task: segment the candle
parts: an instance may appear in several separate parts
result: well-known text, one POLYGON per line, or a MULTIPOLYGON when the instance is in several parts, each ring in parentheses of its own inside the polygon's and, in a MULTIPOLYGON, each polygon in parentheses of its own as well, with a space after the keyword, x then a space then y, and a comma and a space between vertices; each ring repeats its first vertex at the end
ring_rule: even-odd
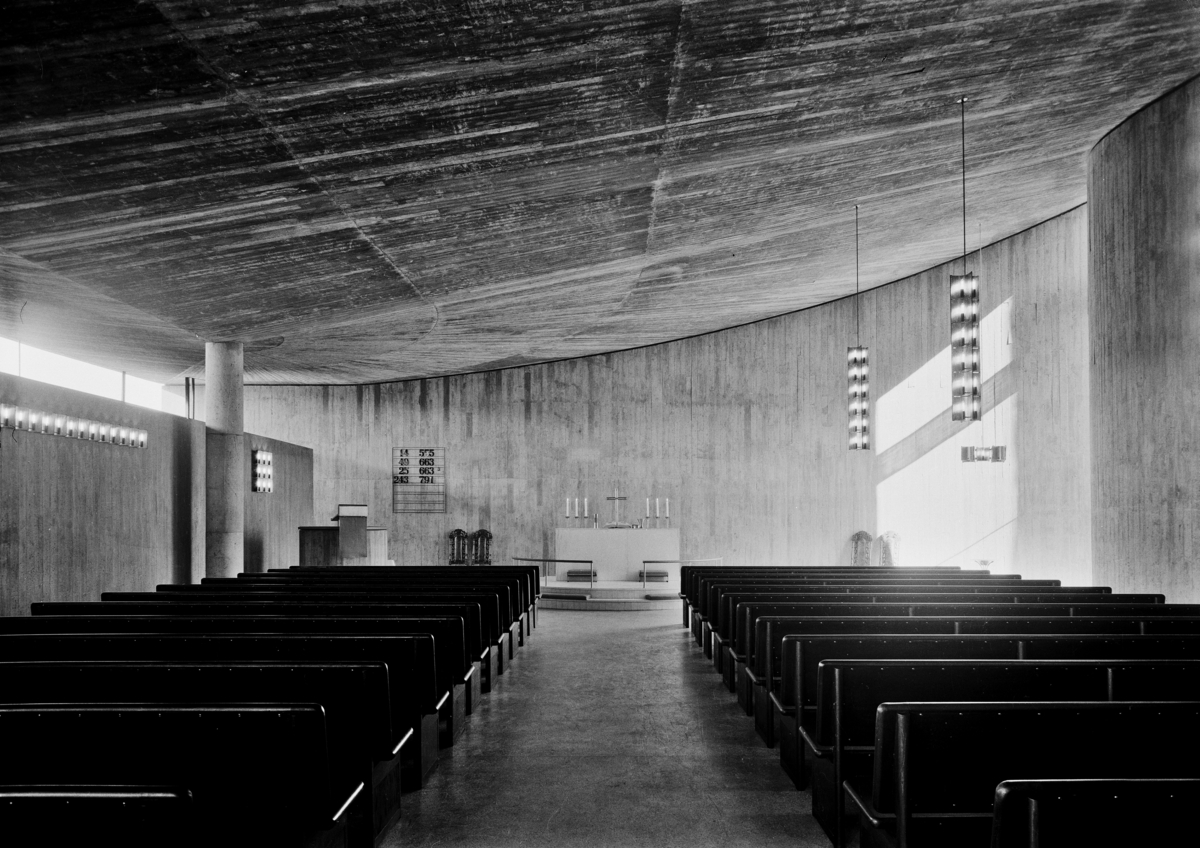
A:
POLYGON ((577 520, 580 516, 579 509, 579 500, 577 496, 575 499, 575 517, 577 520))
POLYGON ((565 517, 569 519, 571 516, 571 507, 570 498, 566 498, 566 504, 565 517))
POLYGON ((658 518, 660 517, 660 499, 656 497, 655 500, 655 517, 658 518))
POLYGON ((669 498, 665 498, 665 517, 669 519, 670 517, 669 498))
POLYGON ((585 519, 589 514, 588 505, 588 499, 586 496, 584 499, 584 515, 585 519))
POLYGON ((650 500, 647 496, 646 501, 646 508, 645 517, 648 518, 650 517, 649 506, 650 500))

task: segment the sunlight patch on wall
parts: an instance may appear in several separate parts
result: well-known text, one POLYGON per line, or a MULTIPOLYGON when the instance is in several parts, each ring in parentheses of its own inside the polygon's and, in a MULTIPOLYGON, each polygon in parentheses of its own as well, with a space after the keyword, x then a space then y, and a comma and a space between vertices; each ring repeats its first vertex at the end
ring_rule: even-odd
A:
MULTIPOLYGON (((876 401, 874 415, 875 450, 881 453, 914 433, 936 414, 950 414, 950 376, 951 368, 950 349, 948 345, 932 358, 876 401)), ((1012 361, 1011 325, 1013 300, 1009 298, 984 317, 982 331, 981 382, 985 383, 1012 361)), ((991 398, 984 398, 985 405, 991 402, 991 398)))
MULTIPOLYGON (((1017 395, 1012 395, 984 414, 983 420, 967 427, 876 485, 877 533, 893 531, 899 534, 902 566, 957 565, 961 567, 979 567, 974 560, 990 558, 992 572, 1015 571, 1015 529, 1018 512, 1017 471, 1018 456, 1012 448, 1017 408, 1017 395), (962 463, 961 446, 985 444, 1008 444, 1008 460, 1003 463, 962 463)), ((944 415, 949 415, 948 393, 943 399, 944 415)))

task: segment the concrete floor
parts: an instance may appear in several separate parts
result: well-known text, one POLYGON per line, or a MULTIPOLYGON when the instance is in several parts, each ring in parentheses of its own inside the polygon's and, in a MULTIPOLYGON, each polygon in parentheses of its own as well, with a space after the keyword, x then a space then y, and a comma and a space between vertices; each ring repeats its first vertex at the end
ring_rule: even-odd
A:
POLYGON ((570 848, 592 846, 667 848, 687 846, 829 848, 830 844, 810 814, 810 795, 796 791, 779 767, 777 750, 764 748, 744 714, 680 622, 679 604, 669 611, 615 612, 541 611, 538 626, 515 662, 467 725, 466 733, 452 749, 444 751, 427 787, 404 797, 402 821, 386 837, 385 846, 485 846, 489 848, 570 848))

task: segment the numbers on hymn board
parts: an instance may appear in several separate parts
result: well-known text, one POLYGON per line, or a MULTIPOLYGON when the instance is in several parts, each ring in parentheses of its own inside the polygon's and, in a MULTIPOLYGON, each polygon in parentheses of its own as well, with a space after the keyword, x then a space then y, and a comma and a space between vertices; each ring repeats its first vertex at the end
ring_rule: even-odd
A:
POLYGON ((446 503, 445 448, 397 448, 392 450, 393 466, 393 512, 444 512, 446 503))

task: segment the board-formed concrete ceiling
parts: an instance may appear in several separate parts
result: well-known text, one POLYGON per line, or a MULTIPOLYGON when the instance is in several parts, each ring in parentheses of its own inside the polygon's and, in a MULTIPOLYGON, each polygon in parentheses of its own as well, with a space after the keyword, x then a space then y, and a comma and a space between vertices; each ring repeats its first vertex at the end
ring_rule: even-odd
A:
POLYGON ((836 299, 854 292, 853 206, 860 204, 863 287, 880 286, 961 254, 959 97, 967 96, 968 231, 972 245, 998 240, 1085 202, 1086 151, 1121 119, 1200 71, 1200 5, 1194 0, 858 0, 651 0, 402 0, 230 1, 9 0, 0 27, 0 334, 165 381, 202 373, 203 341, 244 340, 248 382, 368 382, 473 371, 623 349, 719 329, 836 299))

